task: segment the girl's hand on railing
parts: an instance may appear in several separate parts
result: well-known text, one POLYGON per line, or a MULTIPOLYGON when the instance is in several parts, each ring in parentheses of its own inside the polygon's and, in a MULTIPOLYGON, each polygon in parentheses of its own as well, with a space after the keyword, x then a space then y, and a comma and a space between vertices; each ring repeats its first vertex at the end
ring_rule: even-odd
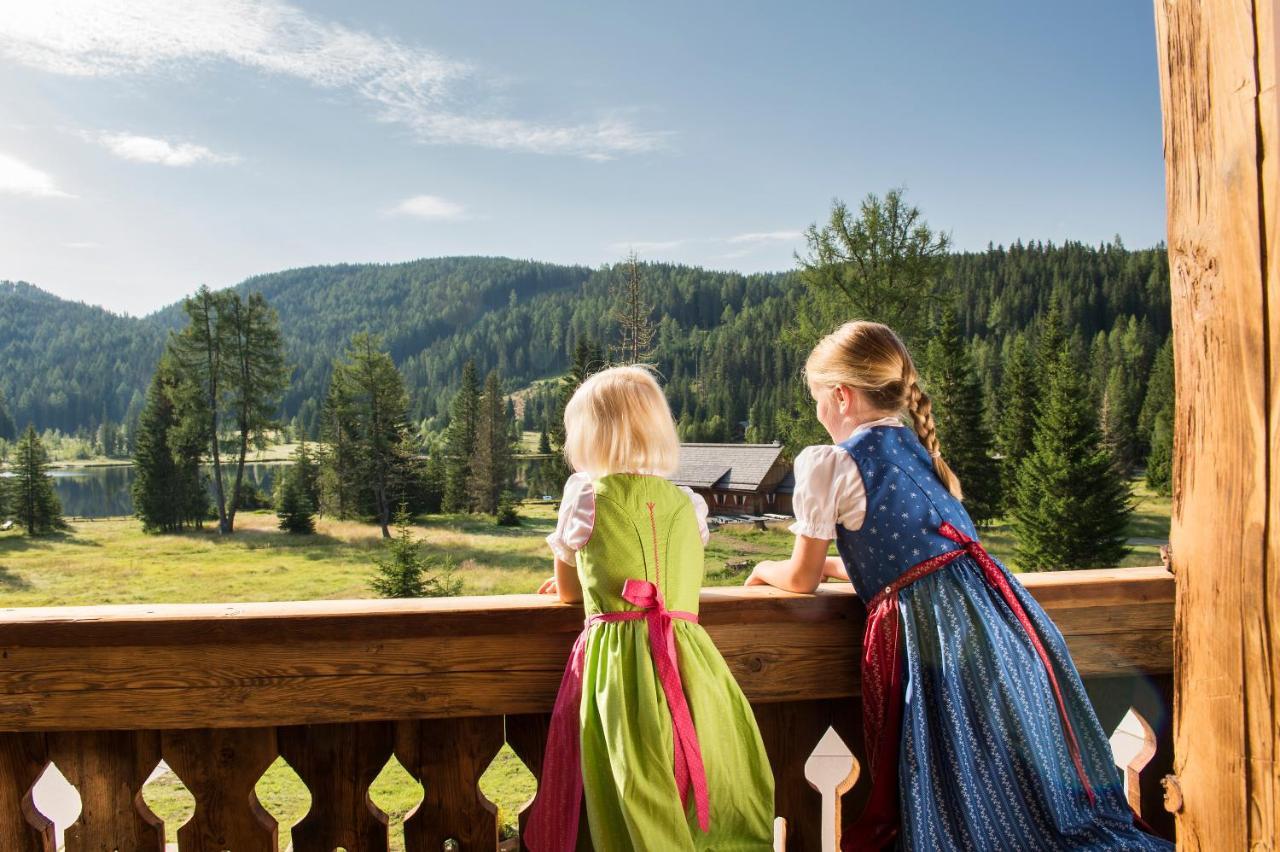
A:
POLYGON ((538 594, 548 594, 553 595, 558 593, 558 586, 556 578, 552 576, 542 583, 538 590, 538 594))
POLYGON ((759 575, 758 570, 765 563, 761 563, 754 568, 746 579, 744 583, 745 586, 752 586, 769 585, 769 583, 759 575))

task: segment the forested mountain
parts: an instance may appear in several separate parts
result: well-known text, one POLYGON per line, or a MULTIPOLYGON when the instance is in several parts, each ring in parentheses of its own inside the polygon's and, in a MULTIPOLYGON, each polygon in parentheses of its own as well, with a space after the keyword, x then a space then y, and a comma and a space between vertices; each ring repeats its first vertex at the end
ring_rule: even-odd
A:
MULTIPOLYGON (((296 367, 281 413, 313 435, 332 361, 353 334, 364 329, 378 334, 405 376, 413 417, 438 431, 467 359, 474 359, 480 376, 497 368, 515 389, 566 370, 576 342, 584 336, 611 346, 618 337, 613 314, 624 265, 592 269, 499 258, 455 257, 401 263, 312 267, 253 277, 236 287, 243 292, 261 292, 280 315, 288 361, 296 367)), ((1082 369, 1088 356, 1099 395, 1123 356, 1130 395, 1139 395, 1154 357, 1169 330, 1168 270, 1163 247, 1131 252, 1117 242, 1105 245, 1027 243, 950 256, 941 289, 951 298, 989 399, 999 385, 1003 351, 1013 336, 1030 328, 1052 303, 1058 305, 1063 330, 1078 341, 1082 369)), ((777 343, 802 289, 795 273, 745 275, 666 264, 643 264, 647 300, 655 305, 654 359, 667 379, 668 396, 686 434, 701 440, 736 439, 745 435, 756 441, 774 438, 774 414, 788 396, 799 358, 777 343)), ((69 431, 92 430, 103 418, 128 422, 137 413, 167 332, 183 322, 179 305, 141 319, 58 299, 27 284, 0 284, 0 384, 14 423, 69 431)), ((549 394, 532 394, 525 425, 540 429, 551 406, 549 394)))

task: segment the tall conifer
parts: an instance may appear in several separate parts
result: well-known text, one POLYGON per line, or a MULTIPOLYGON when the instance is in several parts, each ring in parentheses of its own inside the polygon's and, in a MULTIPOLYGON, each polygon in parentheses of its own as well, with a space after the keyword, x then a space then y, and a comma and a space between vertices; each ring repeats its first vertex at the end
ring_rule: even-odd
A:
POLYGON ((1115 566, 1126 553, 1126 530, 1132 510, 1128 485, 1103 443, 1085 381, 1069 352, 1064 351, 1049 371, 1045 395, 1037 413, 1033 450, 1018 468, 1013 514, 1017 561, 1026 571, 1115 566))
POLYGON ((468 360, 464 366, 461 383, 453 398, 450 411, 450 422, 446 432, 445 461, 445 484, 443 507, 446 512, 470 511, 472 507, 469 497, 468 488, 477 441, 480 411, 480 388, 474 361, 468 360))
POLYGON ((33 425, 29 425, 19 439, 15 449, 12 468, 13 476, 9 489, 14 512, 19 522, 31 536, 47 533, 64 526, 60 502, 54 490, 52 479, 48 474, 49 460, 47 452, 33 425))
POLYGON ((976 523, 984 523, 1000 515, 1001 495, 998 466, 992 455, 992 439, 986 427, 982 392, 953 309, 946 307, 928 346, 926 356, 928 389, 933 402, 937 429, 945 459, 962 483, 967 511, 976 523))

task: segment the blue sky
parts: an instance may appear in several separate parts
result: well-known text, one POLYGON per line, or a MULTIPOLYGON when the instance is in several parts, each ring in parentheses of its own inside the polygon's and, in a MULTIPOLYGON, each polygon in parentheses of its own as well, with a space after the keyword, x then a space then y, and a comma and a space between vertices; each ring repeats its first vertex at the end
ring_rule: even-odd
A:
POLYGON ((265 2, 238 0, 5 0, 0 18, 0 279, 27 280, 56 294, 136 314, 170 303, 203 283, 223 287, 256 273, 320 263, 400 260, 451 254, 488 254, 595 265, 617 261, 632 247, 643 257, 747 271, 791 269, 805 226, 826 216, 833 196, 850 201, 897 186, 962 250, 1025 239, 1103 241, 1118 233, 1129 246, 1151 246, 1164 237, 1164 198, 1154 28, 1149 2, 804 3, 698 2, 593 3, 265 2))

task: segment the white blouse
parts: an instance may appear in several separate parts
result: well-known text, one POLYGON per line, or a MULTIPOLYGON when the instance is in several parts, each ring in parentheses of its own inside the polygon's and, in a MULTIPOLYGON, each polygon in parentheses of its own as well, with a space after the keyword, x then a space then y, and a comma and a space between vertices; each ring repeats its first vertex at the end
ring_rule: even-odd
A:
MULTIPOLYGON (((864 520, 866 512, 866 491, 858 467, 846 450, 836 445, 816 445, 805 448, 795 459, 794 468, 795 485, 792 499, 795 521, 789 528, 793 534, 829 541, 835 539, 837 524, 851 531, 859 530, 864 520)), ((896 416, 860 424, 854 431, 853 435, 876 426, 906 427, 896 416)))
MULTIPOLYGON (((573 563, 576 552, 585 546, 591 538, 595 521, 595 495, 591 476, 585 472, 578 472, 570 476, 566 481, 558 514, 558 521, 555 529, 545 540, 556 557, 565 563, 573 563)), ((693 504, 702 542, 705 546, 709 540, 709 530, 707 525, 708 507, 704 499, 687 487, 680 486, 680 490, 686 493, 693 504)))

